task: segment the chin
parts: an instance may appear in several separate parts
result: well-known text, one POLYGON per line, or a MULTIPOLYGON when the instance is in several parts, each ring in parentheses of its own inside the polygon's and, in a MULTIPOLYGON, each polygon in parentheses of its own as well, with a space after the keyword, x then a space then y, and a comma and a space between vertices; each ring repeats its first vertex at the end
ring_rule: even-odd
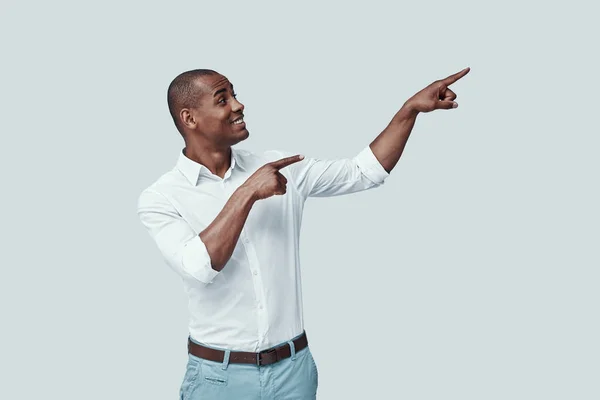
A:
POLYGON ((239 137, 239 141, 238 139, 235 144, 239 143, 245 140, 249 137, 249 131, 247 130, 245 130, 245 134, 243 136, 239 137))

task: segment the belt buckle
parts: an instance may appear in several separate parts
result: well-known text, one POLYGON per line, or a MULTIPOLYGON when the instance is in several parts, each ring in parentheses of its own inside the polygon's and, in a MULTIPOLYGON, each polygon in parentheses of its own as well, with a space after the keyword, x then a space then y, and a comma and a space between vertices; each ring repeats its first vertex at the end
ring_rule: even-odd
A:
MULTIPOLYGON (((256 364, 258 366, 262 365, 261 364, 263 354, 264 355, 275 353, 275 355, 277 355, 276 352, 277 349, 276 348, 272 348, 272 349, 267 350, 257 353, 256 364)), ((277 358, 276 356, 275 358, 277 358)))

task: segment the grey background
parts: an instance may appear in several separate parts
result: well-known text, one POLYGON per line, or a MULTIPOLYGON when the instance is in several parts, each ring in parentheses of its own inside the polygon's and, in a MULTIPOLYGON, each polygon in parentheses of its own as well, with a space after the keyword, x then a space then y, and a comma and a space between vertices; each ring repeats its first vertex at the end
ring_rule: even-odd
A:
POLYGON ((196 68, 213 68, 231 78, 244 105, 251 137, 237 147, 255 151, 281 149, 321 158, 352 157, 384 128, 406 99, 431 82, 470 65, 472 72, 453 86, 460 108, 420 116, 401 160, 383 187, 345 197, 308 200, 303 227, 302 250, 306 326, 320 372, 320 399, 599 399, 599 277, 598 103, 597 10, 588 2, 447 2, 219 2, 3 2, 0 9, 1 65, 2 258, 1 263, 0 398, 176 399, 186 362, 187 306, 179 279, 165 264, 135 214, 138 193, 173 166, 183 143, 170 120, 165 99, 167 85, 179 72, 196 68))

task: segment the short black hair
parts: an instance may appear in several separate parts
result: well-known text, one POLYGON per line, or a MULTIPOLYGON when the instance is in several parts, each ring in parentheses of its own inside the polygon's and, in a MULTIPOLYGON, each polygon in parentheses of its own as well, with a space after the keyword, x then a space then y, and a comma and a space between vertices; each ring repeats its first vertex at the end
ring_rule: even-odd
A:
POLYGON ((170 113, 172 117, 176 127, 183 137, 184 133, 179 117, 179 113, 182 108, 188 108, 197 105, 199 98, 202 94, 200 87, 197 83, 197 79, 206 76, 220 74, 214 70, 206 69, 196 69, 180 73, 170 84, 167 93, 167 101, 170 113))

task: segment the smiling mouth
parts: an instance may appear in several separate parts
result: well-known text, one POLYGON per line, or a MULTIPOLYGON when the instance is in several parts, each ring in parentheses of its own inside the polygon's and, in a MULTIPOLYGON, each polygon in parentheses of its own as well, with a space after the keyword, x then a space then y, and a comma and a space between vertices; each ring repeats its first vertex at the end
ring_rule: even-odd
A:
POLYGON ((233 124, 240 124, 244 123, 243 116, 240 117, 236 119, 231 122, 233 124))

